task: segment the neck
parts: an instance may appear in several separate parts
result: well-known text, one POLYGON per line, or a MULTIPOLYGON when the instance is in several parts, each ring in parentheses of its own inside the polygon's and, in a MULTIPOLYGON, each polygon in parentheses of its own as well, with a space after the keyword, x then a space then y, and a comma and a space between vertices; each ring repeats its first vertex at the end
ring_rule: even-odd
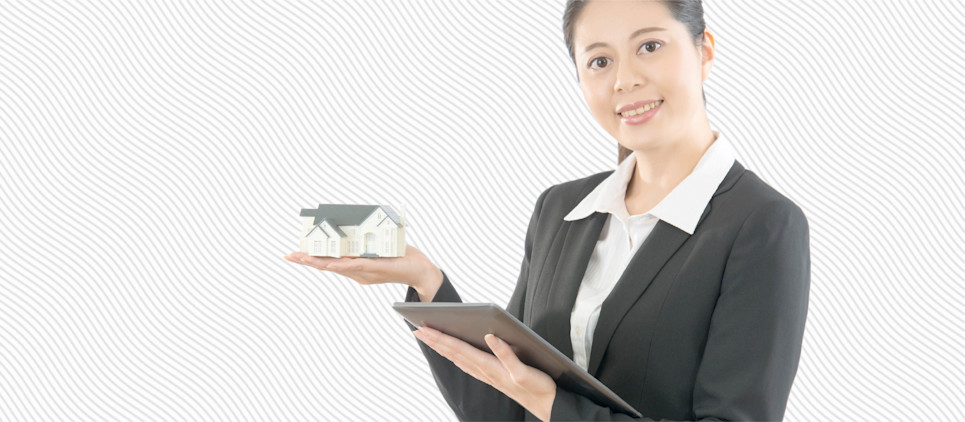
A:
POLYGON ((634 172, 628 185, 626 197, 631 198, 646 194, 651 195, 658 192, 668 193, 693 171, 700 159, 716 138, 708 122, 705 118, 704 123, 698 126, 699 130, 689 132, 672 141, 653 149, 633 151, 636 161, 634 172))

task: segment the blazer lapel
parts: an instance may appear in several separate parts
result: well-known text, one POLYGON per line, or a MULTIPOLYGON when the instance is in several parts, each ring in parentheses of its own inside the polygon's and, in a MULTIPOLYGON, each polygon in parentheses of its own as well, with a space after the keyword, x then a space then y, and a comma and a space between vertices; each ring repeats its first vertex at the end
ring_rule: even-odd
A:
POLYGON ((591 374, 595 374, 603 355, 618 324, 629 309, 637 300, 651 283, 658 272, 689 236, 687 233, 659 219, 657 224, 630 261, 617 283, 602 305, 597 324, 594 331, 587 371, 591 374))
POLYGON ((580 285, 591 255, 599 238, 606 220, 609 214, 596 212, 585 218, 573 221, 565 221, 566 228, 561 251, 551 278, 552 283, 539 283, 549 287, 547 292, 540 293, 545 300, 542 309, 546 310, 544 320, 553 322, 537 331, 543 332, 545 339, 559 349, 564 354, 572 360, 574 355, 570 335, 570 317, 580 285))
MULTIPOLYGON (((657 224, 630 261, 614 288, 603 303, 593 337, 587 371, 594 376, 616 328, 629 309, 634 304, 650 285, 660 270, 691 235, 662 220, 658 220, 657 224)), ((730 170, 714 194, 712 198, 730 189, 745 169, 736 159, 730 170)), ((569 271, 581 277, 574 283, 570 280, 563 284, 574 291, 572 300, 566 303, 565 309, 572 310, 576 294, 588 261, 589 252, 586 260, 578 261, 584 271, 569 271), (577 287, 568 287, 573 283, 577 287)), ((712 201, 709 201, 698 222, 697 228, 710 212, 712 201)), ((568 339, 569 326, 569 313, 564 317, 568 339)), ((586 242, 592 250, 597 242, 586 242)), ((582 233, 587 237, 591 233, 582 233)), ((568 356, 572 357, 572 350, 568 356)))

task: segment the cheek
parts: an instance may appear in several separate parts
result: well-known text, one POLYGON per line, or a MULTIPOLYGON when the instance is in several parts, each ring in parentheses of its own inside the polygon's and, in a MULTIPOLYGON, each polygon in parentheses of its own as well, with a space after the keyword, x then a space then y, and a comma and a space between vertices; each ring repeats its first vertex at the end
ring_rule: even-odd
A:
POLYGON ((601 110, 603 110, 606 99, 601 96, 599 91, 595 87, 585 84, 581 88, 583 91, 583 99, 586 100, 586 105, 590 108, 590 112, 595 116, 599 116, 601 110))
POLYGON ((613 102, 608 101, 604 102, 600 102, 597 107, 595 113, 596 118, 604 125, 609 124, 617 124, 619 121, 619 117, 614 113, 615 105, 611 103, 613 102))
POLYGON ((674 76, 673 80, 669 81, 672 86, 676 96, 691 101, 695 95, 699 98, 702 87, 702 73, 698 63, 694 63, 686 69, 682 69, 680 73, 674 76))
POLYGON ((685 99, 693 94, 694 89, 700 91, 701 70, 699 61, 694 58, 680 54, 669 54, 661 57, 659 61, 653 63, 654 72, 650 76, 649 82, 663 95, 668 99, 675 98, 679 104, 681 99, 685 99))
POLYGON ((612 98, 606 94, 605 89, 600 86, 601 84, 594 85, 590 84, 584 84, 582 87, 583 94, 588 106, 593 114, 599 118, 613 114, 610 109, 614 106, 611 104, 612 98))

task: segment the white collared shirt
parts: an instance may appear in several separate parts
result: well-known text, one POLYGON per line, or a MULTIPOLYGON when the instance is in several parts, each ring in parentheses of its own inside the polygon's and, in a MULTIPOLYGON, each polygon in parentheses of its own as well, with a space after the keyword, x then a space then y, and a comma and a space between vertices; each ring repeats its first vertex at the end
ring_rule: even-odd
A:
POLYGON ((609 214, 588 264, 571 315, 571 340, 574 352, 574 361, 586 370, 594 333, 603 303, 615 286, 630 260, 660 219, 688 233, 692 234, 706 206, 733 164, 737 154, 730 143, 715 130, 715 140, 707 150, 689 175, 684 179, 660 202, 646 213, 630 216, 625 203, 626 189, 635 169, 635 155, 631 154, 604 180, 563 218, 569 221, 582 219, 596 212, 609 214))

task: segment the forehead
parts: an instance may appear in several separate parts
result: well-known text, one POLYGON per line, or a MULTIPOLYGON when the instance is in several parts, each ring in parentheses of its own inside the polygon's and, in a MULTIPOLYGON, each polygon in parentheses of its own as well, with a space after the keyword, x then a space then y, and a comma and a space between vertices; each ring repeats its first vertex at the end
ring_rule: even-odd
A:
POLYGON ((604 42, 612 44, 625 42, 627 37, 639 29, 649 27, 660 27, 668 29, 663 34, 683 30, 683 25, 676 21, 662 2, 655 0, 633 0, 629 1, 599 0, 588 1, 581 12, 574 26, 574 43, 578 48, 578 52, 583 50, 579 47, 598 42, 604 42))

